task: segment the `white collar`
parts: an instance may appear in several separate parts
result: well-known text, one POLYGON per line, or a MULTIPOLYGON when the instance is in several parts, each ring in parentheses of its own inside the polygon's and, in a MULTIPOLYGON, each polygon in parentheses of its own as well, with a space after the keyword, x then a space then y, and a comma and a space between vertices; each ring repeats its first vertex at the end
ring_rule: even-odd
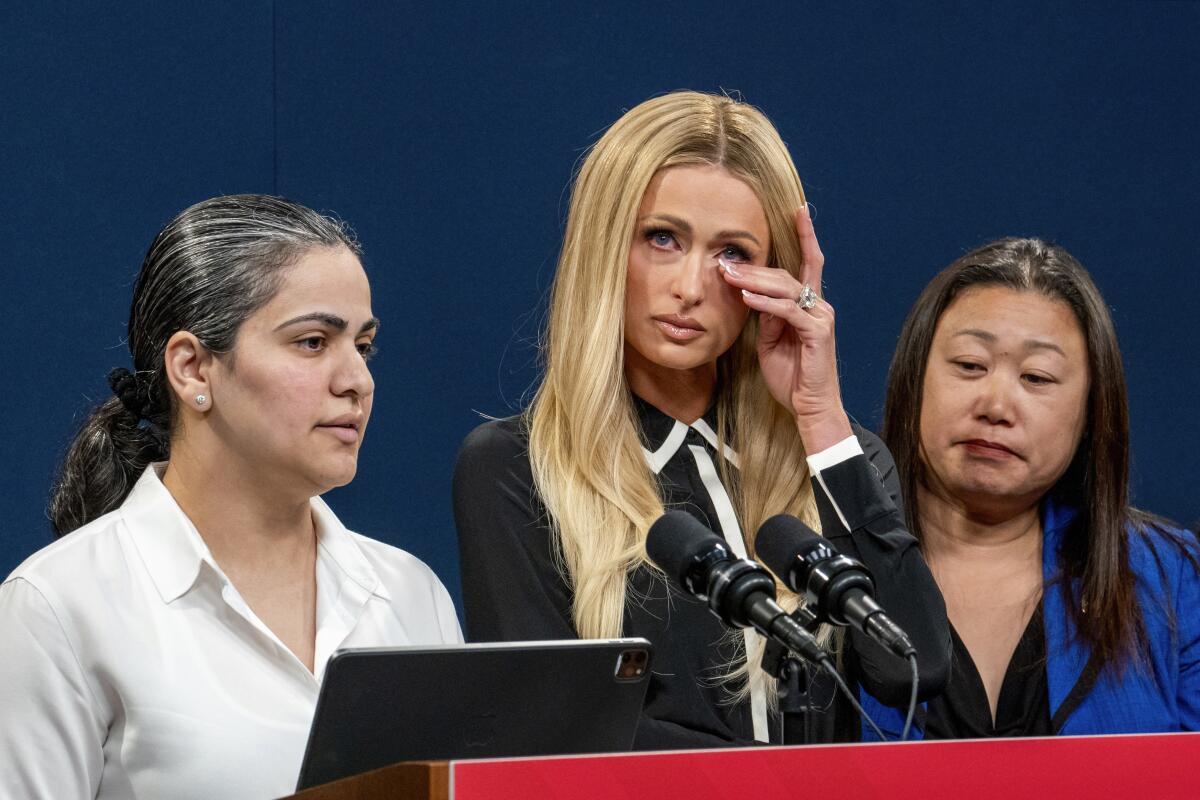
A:
MULTIPOLYGON (((162 482, 160 474, 166 463, 162 462, 148 466, 120 508, 128 526, 132 539, 163 602, 170 603, 185 594, 195 583, 203 564, 207 564, 225 581, 229 581, 216 563, 198 531, 162 482)), ((318 541, 318 558, 326 557, 338 571, 370 593, 388 601, 391 597, 353 537, 323 500, 316 496, 310 500, 318 541)))
POLYGON ((656 450, 651 451, 643 447, 643 453, 653 473, 657 476, 683 445, 689 429, 696 431, 714 450, 719 450, 735 468, 740 468, 738 454, 728 445, 721 446, 715 432, 703 418, 699 418, 689 426, 678 420, 674 420, 674 425, 661 445, 656 450))

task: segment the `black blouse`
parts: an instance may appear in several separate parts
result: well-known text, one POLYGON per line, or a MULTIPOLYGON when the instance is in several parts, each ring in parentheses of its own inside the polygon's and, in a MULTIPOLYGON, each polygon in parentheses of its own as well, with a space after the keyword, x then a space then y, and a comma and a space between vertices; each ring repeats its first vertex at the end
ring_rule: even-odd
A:
MULTIPOLYGON (((572 587, 555 563, 553 539, 545 508, 534 485, 528 455, 528 435, 520 416, 484 423, 466 439, 458 457, 453 485, 454 507, 460 549, 463 598, 468 639, 475 642, 578 638, 571 617, 572 587)), ((734 702, 721 678, 744 657, 740 633, 730 631, 698 600, 671 586, 651 570, 641 566, 630 574, 622 635, 647 638, 654 647, 653 671, 635 743, 637 749, 697 748, 755 742, 752 701, 734 702)), ((839 550, 864 562, 874 574, 879 602, 909 634, 917 648, 923 700, 942 691, 949 668, 950 640, 943 600, 913 538, 904 528, 898 506, 900 493, 891 456, 876 436, 855 427, 865 453, 823 471, 814 486, 824 533, 839 550)), ((689 426, 638 400, 640 424, 647 461, 657 474, 665 507, 686 510, 712 530, 729 538, 738 521, 718 476, 714 413, 689 426)), ((858 681, 883 702, 901 707, 907 703, 910 677, 908 666, 862 635, 850 633, 844 666, 854 684, 858 681)), ((857 738, 858 722, 832 705, 839 717, 818 725, 823 740, 857 738)), ((778 718, 769 723, 772 741, 781 741, 778 718)))
POLYGON ((1039 603, 1016 646, 1003 678, 994 722, 984 685, 969 651, 952 626, 953 650, 951 673, 944 693, 928 703, 923 738, 932 739, 1044 736, 1054 735, 1050 712, 1042 603, 1039 603))

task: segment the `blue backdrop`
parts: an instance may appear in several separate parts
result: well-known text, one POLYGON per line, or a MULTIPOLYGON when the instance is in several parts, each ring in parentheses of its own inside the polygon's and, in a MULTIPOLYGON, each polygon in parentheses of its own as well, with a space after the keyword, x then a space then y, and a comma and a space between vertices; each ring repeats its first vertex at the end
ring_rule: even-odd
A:
POLYGON ((558 248, 572 167, 590 142, 623 111, 653 95, 680 88, 735 92, 766 110, 788 142, 816 209, 830 299, 838 307, 846 405, 868 427, 878 424, 887 365, 903 315, 928 277, 959 254, 991 238, 1010 234, 1047 236, 1064 244, 1091 269, 1114 310, 1132 390, 1135 501, 1184 522, 1200 517, 1192 455, 1200 450, 1200 432, 1187 421, 1200 391, 1192 340, 1200 166, 1192 152, 1200 119, 1200 5, 1187 3, 1007 4, 993 10, 960 3, 850 7, 793 3, 475 3, 157 2, 110 4, 51 2, 0 6, 0 202, 7 340, 1 455, 10 477, 0 499, 0 576, 51 539, 43 508, 56 464, 86 409, 106 396, 106 370, 130 362, 123 340, 132 280, 155 230, 181 208, 213 194, 253 191, 282 194, 349 219, 362 237, 382 328, 375 411, 356 482, 328 497, 348 526, 406 548, 429 562, 455 593, 459 586, 448 485, 457 445, 483 414, 511 414, 536 378, 534 341, 558 248))

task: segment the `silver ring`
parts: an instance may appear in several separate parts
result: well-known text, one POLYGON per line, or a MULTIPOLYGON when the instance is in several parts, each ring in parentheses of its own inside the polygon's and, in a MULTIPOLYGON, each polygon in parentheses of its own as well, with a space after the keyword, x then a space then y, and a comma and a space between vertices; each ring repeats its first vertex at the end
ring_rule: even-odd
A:
POLYGON ((795 301, 800 308, 807 310, 811 309, 816 306, 818 299, 818 295, 808 283, 803 283, 801 290, 800 295, 795 301))

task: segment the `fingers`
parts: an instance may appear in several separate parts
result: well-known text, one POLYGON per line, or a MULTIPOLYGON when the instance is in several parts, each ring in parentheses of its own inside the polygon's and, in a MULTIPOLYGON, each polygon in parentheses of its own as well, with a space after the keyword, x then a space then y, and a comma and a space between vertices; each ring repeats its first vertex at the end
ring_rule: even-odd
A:
POLYGON ((785 334, 789 327, 788 321, 767 312, 759 315, 758 344, 760 348, 773 348, 785 334))
POLYGON ((735 263, 720 259, 719 264, 720 271, 728 284, 757 294, 780 299, 793 301, 801 295, 802 284, 786 271, 782 269, 735 263))
POLYGON ((809 283, 818 294, 822 294, 822 277, 824 262, 824 257, 817 239, 811 216, 810 204, 806 203, 795 212, 795 222, 800 246, 802 262, 801 269, 801 281, 809 283))
POLYGON ((823 300, 818 300, 816 305, 810 309, 804 309, 797 305, 794 300, 769 296, 742 289, 743 300, 747 306, 763 314, 769 314, 795 328, 802 339, 807 341, 832 333, 834 316, 833 308, 823 300))

